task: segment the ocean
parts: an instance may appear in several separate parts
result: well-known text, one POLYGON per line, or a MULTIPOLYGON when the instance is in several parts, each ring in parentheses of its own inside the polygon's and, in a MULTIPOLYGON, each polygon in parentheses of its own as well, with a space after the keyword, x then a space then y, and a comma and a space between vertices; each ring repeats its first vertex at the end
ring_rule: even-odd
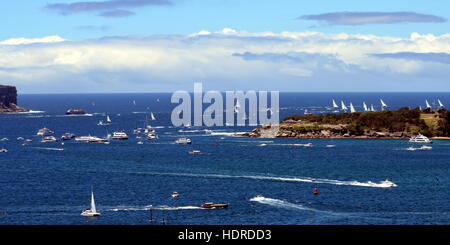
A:
MULTIPOLYGON (((408 140, 328 139, 271 139, 236 137, 231 134, 252 130, 252 126, 212 127, 212 134, 204 134, 205 127, 179 128, 172 126, 170 119, 171 111, 177 105, 170 103, 171 94, 167 93, 136 94, 61 94, 55 95, 29 94, 19 95, 19 105, 38 113, 0 115, 0 140, 0 147, 9 151, 0 155, 0 225, 149 225, 150 216, 160 225, 163 219, 170 225, 285 225, 322 224, 333 225, 450 224, 450 141, 435 140, 431 150, 407 151, 408 140), (110 145, 73 142, 40 143, 36 131, 44 126, 53 130, 57 139, 65 132, 103 137, 115 130, 124 130, 131 138, 126 141, 112 141, 110 145), (139 144, 133 129, 144 126, 151 111, 157 120, 148 122, 157 130, 158 139, 139 144), (103 216, 91 218, 79 216, 82 210, 89 208, 91 188, 94 192, 97 209, 103 216), (198 207, 206 202, 229 203, 228 209, 209 210, 198 207), (93 116, 66 116, 65 111, 71 108, 83 108, 93 116), (192 138, 192 145, 177 145, 173 142, 180 137, 192 138), (97 126, 98 120, 105 120, 108 115, 114 123, 108 126, 97 126), (395 188, 387 188, 379 183, 387 179, 397 184, 395 188), (18 137, 34 140, 24 147, 18 137), (170 197, 174 190, 180 194, 178 198, 170 197), (188 154, 192 150, 200 150, 202 154, 188 154), (313 188, 318 188, 319 195, 313 195, 313 188), (312 147, 300 146, 307 143, 312 143, 312 147), (325 145, 336 145, 332 149, 325 145)), ((332 100, 352 102, 357 111, 361 111, 363 101, 368 105, 373 104, 379 109, 381 98, 393 109, 408 106, 412 108, 425 105, 425 99, 435 105, 438 98, 445 104, 450 102, 450 93, 280 93, 280 118, 309 111, 316 114, 329 112, 332 100)))

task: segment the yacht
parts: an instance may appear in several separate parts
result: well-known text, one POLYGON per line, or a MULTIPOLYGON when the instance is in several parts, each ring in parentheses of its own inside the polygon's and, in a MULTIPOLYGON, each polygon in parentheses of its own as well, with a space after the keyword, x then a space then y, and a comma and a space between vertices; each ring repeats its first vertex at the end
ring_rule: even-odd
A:
POLYGON ((46 136, 50 135, 54 133, 53 131, 47 128, 41 128, 43 129, 39 129, 37 133, 38 136, 46 136))
POLYGON ((42 138, 41 141, 42 142, 55 142, 58 140, 53 136, 46 136, 42 138))
POLYGON ((88 142, 96 139, 97 137, 92 136, 88 135, 90 136, 83 136, 75 137, 75 141, 88 142))
POLYGON ((100 216, 101 215, 98 211, 97 213, 95 202, 94 199, 94 195, 92 191, 91 194, 91 208, 89 209, 84 210, 81 214, 81 216, 90 217, 100 216))
POLYGON ((413 151, 417 150, 417 149, 411 146, 405 149, 408 151, 413 151))
POLYGON ((112 139, 121 140, 128 140, 128 136, 125 132, 119 131, 115 132, 113 132, 112 139))
POLYGON ((88 140, 89 143, 104 143, 108 142, 108 139, 104 138, 101 138, 93 136, 94 137, 90 137, 88 140))
POLYGON ((411 137, 409 141, 411 143, 432 143, 432 140, 431 140, 427 137, 421 134, 419 134, 419 135, 411 137))
POLYGON ((178 144, 192 144, 192 143, 191 139, 187 138, 180 138, 176 140, 175 143, 178 144))

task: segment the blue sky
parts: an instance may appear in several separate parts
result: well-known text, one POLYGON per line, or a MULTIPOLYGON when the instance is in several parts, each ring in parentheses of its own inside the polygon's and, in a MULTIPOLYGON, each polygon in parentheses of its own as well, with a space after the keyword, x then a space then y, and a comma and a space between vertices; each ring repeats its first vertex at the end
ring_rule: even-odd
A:
POLYGON ((442 90, 450 91, 450 86, 447 82, 450 51, 450 36, 446 36, 450 29, 450 2, 442 0, 426 1, 368 1, 222 0, 21 0, 11 1, 1 2, 3 20, 0 25, 0 83, 12 83, 27 93, 92 92, 148 92, 171 91, 181 88, 190 90, 194 81, 203 81, 208 89, 270 89, 288 91, 402 91, 442 90), (434 85, 423 89, 423 82, 434 85))

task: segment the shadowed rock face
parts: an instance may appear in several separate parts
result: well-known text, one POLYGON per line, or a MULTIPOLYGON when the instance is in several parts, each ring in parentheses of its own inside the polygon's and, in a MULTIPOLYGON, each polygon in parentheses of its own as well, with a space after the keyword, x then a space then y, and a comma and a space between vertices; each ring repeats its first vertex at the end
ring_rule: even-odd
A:
POLYGON ((17 106, 17 92, 16 87, 12 86, 0 85, 0 113, 6 113, 25 112, 29 110, 17 106))

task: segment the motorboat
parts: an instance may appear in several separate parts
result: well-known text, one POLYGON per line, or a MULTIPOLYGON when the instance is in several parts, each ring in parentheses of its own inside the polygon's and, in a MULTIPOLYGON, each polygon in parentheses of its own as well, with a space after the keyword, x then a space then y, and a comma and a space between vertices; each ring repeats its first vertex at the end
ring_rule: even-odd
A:
POLYGON ((190 154, 201 154, 201 151, 199 150, 193 150, 188 153, 190 154))
POLYGON ((40 142, 55 142, 58 140, 53 136, 46 136, 42 138, 40 142))
POLYGON ((41 128, 43 129, 39 129, 37 133, 38 136, 45 136, 52 135, 54 132, 51 130, 47 128, 41 128))
POLYGON ((414 151, 418 149, 413 147, 411 146, 405 149, 408 151, 414 151))
POLYGON ((414 136, 410 138, 409 142, 412 143, 432 143, 432 140, 431 140, 427 137, 421 134, 416 135, 418 136, 414 136))
POLYGON ((175 141, 176 144, 180 144, 184 145, 185 144, 192 144, 192 143, 191 139, 187 138, 180 138, 175 141))
POLYGON ((108 139, 104 138, 101 138, 93 136, 87 141, 90 143, 104 143, 108 142, 108 139))
POLYGON ((115 131, 117 132, 113 132, 112 139, 119 140, 128 140, 128 136, 125 132, 119 131, 115 131))
POLYGON ((432 150, 432 148, 433 147, 424 145, 422 146, 418 149, 425 150, 432 150))
POLYGON ((145 143, 143 141, 139 141, 138 140, 137 144, 141 145, 145 143))
POLYGON ((22 137, 18 137, 17 140, 20 141, 25 139, 22 137))
POLYGON ((88 135, 90 136, 81 136, 75 137, 75 141, 88 142, 96 139, 98 137, 92 136, 88 135))
POLYGON ((327 148, 332 148, 336 147, 336 145, 326 145, 327 148))
POLYGON ((0 153, 4 153, 8 152, 8 150, 3 148, 1 150, 0 148, 0 153))
POLYGON ((176 198, 180 195, 179 194, 178 192, 173 192, 171 196, 173 197, 171 198, 176 198))
POLYGON ((102 215, 98 212, 97 212, 95 203, 94 196, 93 192, 91 192, 91 208, 89 209, 84 210, 81 214, 81 216, 90 217, 94 217, 102 215))
POLYGON ((229 205, 228 204, 214 203, 206 203, 204 204, 203 204, 199 207, 206 209, 223 209, 228 208, 229 205))
POLYGON ((397 185, 391 181, 390 181, 387 179, 385 180, 381 182, 380 181, 380 186, 392 188, 393 187, 397 187, 397 185))
POLYGON ((69 140, 75 137, 75 135, 71 133, 66 133, 62 135, 61 138, 63 140, 69 140))
POLYGON ((156 135, 152 134, 148 134, 146 138, 148 139, 146 140, 152 140, 157 138, 156 135))

